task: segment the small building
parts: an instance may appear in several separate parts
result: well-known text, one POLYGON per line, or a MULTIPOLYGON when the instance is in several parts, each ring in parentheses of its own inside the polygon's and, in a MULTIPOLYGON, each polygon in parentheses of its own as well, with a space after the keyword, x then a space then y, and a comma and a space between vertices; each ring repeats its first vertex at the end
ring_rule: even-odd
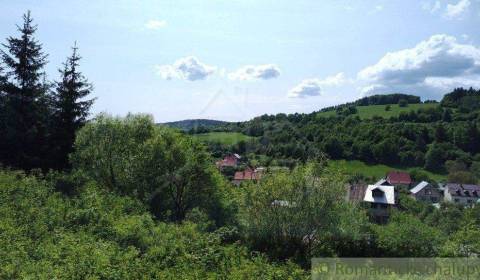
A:
POLYGON ((422 181, 410 190, 410 195, 416 200, 430 203, 434 204, 440 202, 442 198, 442 193, 438 188, 431 184, 425 181, 422 181))
POLYGON ((385 179, 388 183, 389 184, 396 187, 404 187, 408 189, 412 183, 412 180, 409 174, 410 173, 398 171, 391 171, 389 172, 388 172, 385 179))
POLYGON ((248 181, 257 181, 261 179, 263 171, 263 169, 253 169, 248 167, 244 170, 235 172, 234 178, 232 182, 234 184, 238 186, 239 185, 243 182, 248 181))
POLYGON ((225 167, 237 167, 239 162, 241 158, 241 156, 237 154, 231 154, 233 155, 228 155, 224 157, 224 159, 217 161, 216 164, 217 168, 221 170, 225 167))
POLYGON ((381 186, 373 185, 368 185, 365 194, 363 201, 370 204, 370 208, 369 212, 370 216, 376 223, 383 224, 387 223, 389 218, 390 213, 390 209, 395 206, 395 190, 394 186, 387 186, 379 185, 381 186))
POLYGON ((480 198, 480 186, 477 185, 467 184, 448 183, 445 185, 444 196, 445 201, 459 204, 467 206, 471 206, 479 202, 480 198))

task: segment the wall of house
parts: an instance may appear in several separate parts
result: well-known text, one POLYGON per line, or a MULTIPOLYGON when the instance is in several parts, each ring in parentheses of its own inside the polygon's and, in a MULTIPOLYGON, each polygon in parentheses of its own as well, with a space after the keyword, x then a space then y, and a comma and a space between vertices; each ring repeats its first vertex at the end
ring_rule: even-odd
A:
POLYGON ((445 201, 458 204, 465 205, 470 205, 476 203, 476 202, 478 199, 479 198, 463 196, 458 196, 454 194, 450 193, 448 188, 446 188, 445 191, 445 201))
POLYGON ((441 202, 442 196, 441 192, 431 186, 427 186, 416 194, 412 195, 416 200, 421 201, 432 203, 436 203, 441 202))

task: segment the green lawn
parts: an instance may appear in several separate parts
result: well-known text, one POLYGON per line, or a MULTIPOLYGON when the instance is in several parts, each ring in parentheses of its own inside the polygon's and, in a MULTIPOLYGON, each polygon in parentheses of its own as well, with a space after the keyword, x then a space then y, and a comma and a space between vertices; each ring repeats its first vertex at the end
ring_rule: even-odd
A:
MULTIPOLYGON (((368 119, 374 116, 379 116, 387 118, 394 116, 398 116, 402 112, 409 112, 412 110, 416 111, 421 108, 433 108, 438 106, 438 104, 432 103, 427 103, 425 104, 410 104, 406 107, 399 107, 398 104, 393 104, 389 106, 391 107, 390 111, 385 111, 385 107, 388 105, 380 105, 360 106, 356 106, 358 113, 354 115, 357 115, 363 119, 368 119)), ((327 117, 336 115, 336 110, 331 111, 323 112, 318 113, 319 116, 327 117)))
POLYGON ((223 144, 232 145, 237 143, 242 140, 247 141, 256 138, 249 136, 245 135, 241 133, 233 132, 209 132, 211 133, 197 134, 193 135, 193 137, 195 137, 201 140, 201 141, 210 142, 218 142, 223 144))
MULTIPOLYGON (((347 174, 356 174, 354 173, 362 174, 367 177, 373 177, 379 179, 385 176, 388 171, 396 170, 408 172, 415 168, 402 168, 389 166, 381 164, 369 165, 363 162, 356 160, 351 161, 343 160, 330 160, 329 163, 329 167, 331 168, 343 170, 347 174)), ((431 178, 437 181, 443 181, 447 178, 445 175, 432 173, 424 170, 429 176, 431 178)))

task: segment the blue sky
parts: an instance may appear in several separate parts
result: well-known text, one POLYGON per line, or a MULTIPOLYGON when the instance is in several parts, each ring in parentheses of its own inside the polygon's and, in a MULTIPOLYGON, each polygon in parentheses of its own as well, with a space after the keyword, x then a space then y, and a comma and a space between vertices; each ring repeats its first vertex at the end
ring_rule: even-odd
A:
POLYGON ((82 70, 95 87, 94 96, 98 98, 92 113, 107 112, 117 115, 140 112, 152 114, 157 122, 194 118, 210 118, 234 121, 247 119, 266 113, 310 112, 328 106, 354 100, 368 94, 399 92, 414 94, 431 99, 438 99, 452 88, 458 86, 480 86, 480 4, 479 0, 353 1, 332 0, 318 1, 264 1, 260 0, 226 1, 144 1, 55 1, 0 0, 0 38, 4 43, 7 36, 16 35, 15 24, 21 23, 21 14, 30 9, 39 28, 37 35, 49 57, 47 72, 49 79, 58 79, 57 69, 68 54, 73 43, 77 40, 82 58, 82 70))

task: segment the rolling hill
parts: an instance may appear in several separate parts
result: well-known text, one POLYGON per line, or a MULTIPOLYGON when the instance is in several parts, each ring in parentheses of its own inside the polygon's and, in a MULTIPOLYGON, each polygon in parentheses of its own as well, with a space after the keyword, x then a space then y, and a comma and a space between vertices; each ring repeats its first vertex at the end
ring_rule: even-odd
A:
MULTIPOLYGON (((397 104, 383 105, 356 106, 357 113, 351 115, 358 115, 362 119, 369 119, 375 116, 386 118, 397 116, 402 112, 406 112, 415 111, 419 109, 423 109, 434 108, 438 107, 440 105, 437 103, 420 103, 416 104, 410 104, 405 107, 401 107, 397 104), (390 106, 390 110, 387 111, 385 107, 390 106)), ((330 111, 325 111, 317 113, 319 117, 320 116, 325 117, 334 116, 338 113, 334 110, 328 110, 330 111)))
POLYGON ((160 125, 165 125, 171 127, 176 128, 187 131, 193 128, 203 127, 205 128, 209 128, 221 125, 227 124, 228 122, 218 120, 202 119, 190 119, 186 120, 176 121, 172 122, 160 123, 160 125))

